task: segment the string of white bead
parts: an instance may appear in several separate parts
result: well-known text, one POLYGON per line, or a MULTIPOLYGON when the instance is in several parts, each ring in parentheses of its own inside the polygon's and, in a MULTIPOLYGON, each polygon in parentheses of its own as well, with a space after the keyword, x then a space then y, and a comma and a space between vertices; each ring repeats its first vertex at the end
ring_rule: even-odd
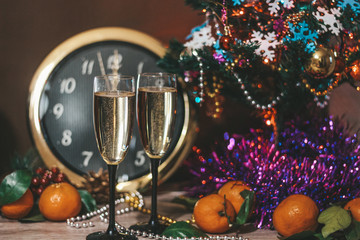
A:
MULTIPOLYGON (((132 229, 130 230, 115 221, 115 225, 119 232, 140 237, 153 239, 160 240, 249 240, 248 238, 244 238, 240 236, 216 235, 217 236, 202 237, 194 238, 196 237, 186 238, 178 238, 169 237, 157 234, 149 233, 145 231, 134 230, 132 229)), ((108 214, 109 204, 92 212, 90 212, 81 216, 74 217, 67 219, 67 225, 78 229, 90 227, 94 227, 94 223, 92 221, 86 222, 88 220, 94 217, 99 215, 101 221, 107 224, 108 220, 108 214)), ((130 198, 138 198, 138 207, 143 207, 144 203, 143 196, 139 192, 135 192, 120 198, 115 201, 115 206, 121 203, 125 203, 129 202, 130 198)), ((116 215, 121 215, 136 210, 135 208, 130 206, 116 211, 116 215)))
POLYGON ((315 101, 317 106, 321 108, 325 108, 328 104, 328 102, 330 99, 331 98, 327 95, 325 95, 324 98, 325 99, 321 102, 317 96, 314 96, 314 101, 315 101))
POLYGON ((199 75, 199 85, 198 85, 200 89, 199 92, 199 99, 198 103, 203 103, 204 99, 204 94, 205 96, 204 89, 204 74, 203 63, 201 58, 195 50, 193 53, 194 57, 195 55, 199 64, 199 70, 200 68, 199 75))
POLYGON ((216 18, 214 18, 214 22, 215 22, 214 26, 216 30, 216 37, 217 35, 219 39, 220 37, 221 35, 222 37, 222 34, 220 30, 220 26, 218 22, 217 20, 216 22, 216 18))
POLYGON ((273 107, 278 104, 278 103, 284 95, 282 92, 281 92, 279 96, 274 97, 268 104, 264 105, 258 103, 250 94, 246 89, 245 85, 241 78, 238 77, 237 73, 233 73, 239 83, 244 95, 245 95, 247 101, 253 106, 258 109, 264 110, 269 109, 273 107))
MULTIPOLYGON (((194 49, 193 54, 196 57, 199 64, 199 85, 198 85, 200 90, 199 91, 199 100, 196 102, 200 103, 200 106, 204 101, 204 95, 205 97, 204 88, 204 74, 203 63, 201 58, 195 50, 194 49)), ((217 22, 216 18, 213 18, 214 23, 215 23, 216 34, 219 38, 222 35, 220 29, 218 21, 217 22)), ((207 20, 210 21, 210 17, 211 15, 208 11, 206 15, 207 16, 207 20)), ((214 44, 217 42, 215 41, 213 44, 214 44)))
MULTIPOLYGON (((78 228, 82 228, 93 227, 94 223, 91 221, 86 222, 86 220, 88 220, 98 215, 99 215, 101 221, 105 222, 109 222, 107 218, 108 214, 109 205, 108 204, 96 210, 80 216, 74 217, 67 219, 67 225, 73 227, 78 228)), ((115 205, 128 202, 131 198, 137 198, 139 202, 138 207, 143 207, 144 206, 144 202, 143 197, 139 192, 135 192, 128 195, 126 195, 120 198, 115 201, 115 205)), ((134 211, 134 207, 127 207, 114 212, 118 215, 119 215, 130 212, 130 211, 134 211)))

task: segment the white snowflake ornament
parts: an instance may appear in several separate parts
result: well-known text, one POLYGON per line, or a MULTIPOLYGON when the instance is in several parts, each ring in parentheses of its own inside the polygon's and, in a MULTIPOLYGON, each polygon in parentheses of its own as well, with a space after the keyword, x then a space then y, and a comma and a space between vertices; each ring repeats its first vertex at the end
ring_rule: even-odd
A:
POLYGON ((281 0, 281 1, 283 4, 284 8, 289 9, 294 8, 295 7, 294 2, 293 0, 281 0))
POLYGON ((258 31, 254 31, 252 34, 252 39, 249 41, 254 42, 255 42, 259 44, 259 48, 256 49, 255 52, 257 55, 262 56, 272 61, 275 59, 276 55, 275 51, 276 47, 281 43, 276 39, 276 33, 274 32, 270 32, 266 34, 264 34, 258 31))
POLYGON ((294 2, 294 0, 266 0, 266 4, 267 3, 269 7, 268 9, 271 15, 277 16, 279 11, 281 10, 280 5, 282 4, 284 8, 289 9, 293 8, 295 7, 294 2))
POLYGON ((316 12, 312 14, 316 17, 318 21, 323 22, 323 23, 322 27, 324 32, 329 31, 333 34, 337 36, 339 36, 340 32, 344 29, 341 23, 338 19, 341 15, 340 10, 339 8, 334 8, 329 10, 329 11, 324 8, 320 7, 318 7, 316 12))
POLYGON ((192 36, 192 40, 189 41, 184 44, 185 47, 188 48, 191 52, 196 49, 200 49, 204 47, 205 46, 211 46, 214 44, 215 40, 213 36, 212 37, 212 32, 211 25, 206 25, 197 31, 193 32, 192 36))
POLYGON ((278 14, 279 9, 280 11, 280 5, 279 1, 275 0, 276 1, 272 0, 266 0, 267 3, 269 7, 268 9, 271 15, 275 15, 276 17, 278 14))

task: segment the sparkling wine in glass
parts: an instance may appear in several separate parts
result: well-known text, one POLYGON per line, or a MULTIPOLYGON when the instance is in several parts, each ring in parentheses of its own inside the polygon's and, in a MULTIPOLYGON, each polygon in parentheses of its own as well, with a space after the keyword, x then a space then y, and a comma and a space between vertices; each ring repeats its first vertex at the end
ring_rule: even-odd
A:
POLYGON ((137 84, 137 118, 140 136, 144 149, 149 158, 151 163, 152 183, 152 191, 151 214, 149 223, 145 224, 138 224, 130 227, 133 229, 157 234, 161 234, 165 227, 165 224, 159 221, 157 215, 157 193, 158 171, 159 164, 161 160, 165 155, 170 145, 173 136, 176 112, 176 100, 177 96, 176 77, 173 73, 145 73, 139 74, 137 84))
POLYGON ((123 234, 118 232, 115 225, 115 199, 116 171, 118 166, 125 158, 129 145, 131 139, 134 119, 135 105, 135 98, 134 77, 130 76, 116 75, 95 76, 93 91, 93 118, 96 138, 99 151, 103 159, 107 163, 109 174, 109 186, 110 190, 109 213, 109 225, 107 230, 93 233, 87 236, 87 239, 93 240, 106 239, 119 239, 136 240, 136 236, 123 234))

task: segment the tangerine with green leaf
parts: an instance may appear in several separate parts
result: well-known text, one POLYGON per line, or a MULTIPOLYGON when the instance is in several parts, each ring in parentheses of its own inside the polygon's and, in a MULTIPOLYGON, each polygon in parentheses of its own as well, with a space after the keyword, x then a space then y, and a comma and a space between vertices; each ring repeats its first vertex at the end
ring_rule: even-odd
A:
POLYGON ((317 218, 319 214, 319 210, 316 204, 310 197, 300 194, 294 194, 284 199, 276 208, 273 214, 273 224, 275 228, 279 233, 285 237, 288 237, 297 233, 309 230, 311 231, 315 231, 318 225, 317 218))
POLYGON ((195 220, 196 225, 203 231, 210 233, 223 233, 230 229, 232 223, 235 219, 236 213, 234 208, 230 201, 221 196, 217 194, 211 194, 198 200, 194 207, 193 216, 195 220))
POLYGON ((17 200, 11 203, 6 204, 1 207, 1 211, 3 215, 4 216, 11 219, 20 219, 24 217, 29 214, 34 204, 34 200, 33 195, 30 189, 27 189, 23 196, 22 196, 17 200))
POLYGON ((224 197, 231 202, 236 212, 237 213, 238 213, 244 201, 244 199, 241 195, 240 193, 245 190, 251 190, 249 186, 247 186, 245 182, 241 181, 230 181, 225 184, 219 189, 218 194, 224 197))

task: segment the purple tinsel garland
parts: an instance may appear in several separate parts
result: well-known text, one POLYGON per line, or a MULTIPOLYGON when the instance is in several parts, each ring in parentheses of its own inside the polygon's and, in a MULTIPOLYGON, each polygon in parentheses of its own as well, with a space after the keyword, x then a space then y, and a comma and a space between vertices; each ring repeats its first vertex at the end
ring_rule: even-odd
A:
POLYGON ((194 151, 195 158, 199 160, 199 164, 191 163, 190 169, 199 181, 192 191, 198 194, 208 194, 216 190, 229 180, 242 180, 249 184, 256 193, 256 208, 251 220, 260 228, 272 228, 272 214, 277 205, 289 195, 300 193, 311 197, 317 204, 320 210, 328 207, 330 203, 340 202, 360 196, 359 186, 360 174, 359 168, 360 158, 358 140, 356 135, 350 136, 344 133, 344 129, 330 118, 326 119, 314 119, 310 122, 306 122, 301 124, 292 122, 285 125, 285 129, 280 133, 277 144, 271 134, 266 134, 261 130, 251 130, 250 137, 245 138, 245 136, 224 134, 224 142, 216 143, 211 153, 207 154, 198 149, 194 151))

